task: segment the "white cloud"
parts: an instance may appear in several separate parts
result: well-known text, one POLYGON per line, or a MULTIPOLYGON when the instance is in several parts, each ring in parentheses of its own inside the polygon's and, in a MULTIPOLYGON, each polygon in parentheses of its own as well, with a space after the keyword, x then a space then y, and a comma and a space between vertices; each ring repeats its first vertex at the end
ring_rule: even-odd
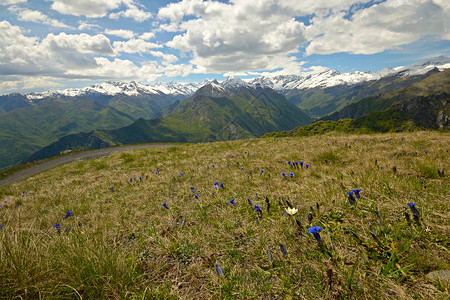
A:
POLYGON ((134 37, 135 35, 134 31, 121 29, 115 30, 107 29, 103 32, 108 35, 112 35, 124 38, 125 39, 130 39, 134 37))
MULTIPOLYGON (((165 71, 169 74, 187 75, 185 70, 192 69, 192 66, 173 66, 169 64, 177 59, 173 56, 148 49, 162 46, 141 40, 137 43, 137 47, 145 46, 145 51, 152 55, 160 57, 166 62, 162 65, 156 62, 148 61, 139 66, 129 60, 114 58, 117 54, 111 46, 110 41, 107 37, 101 34, 89 35, 85 33, 73 35, 64 33, 56 34, 49 34, 41 39, 26 36, 18 26, 11 25, 8 21, 0 21, 0 93, 10 92, 19 89, 50 87, 55 86, 61 81, 72 79, 83 80, 87 79, 106 80, 140 80, 151 81, 163 76, 165 71)), ((125 42, 124 44, 115 44, 125 47, 130 47, 134 44, 125 42)))
POLYGON ((81 31, 84 30, 90 30, 94 28, 98 28, 101 26, 94 24, 89 23, 79 20, 81 21, 78 21, 79 26, 78 27, 77 29, 81 31))
POLYGON ((26 37, 18 26, 14 26, 5 20, 0 23, 0 75, 38 75, 42 76, 47 75, 64 77, 67 71, 71 69, 83 70, 98 67, 93 55, 115 55, 108 38, 101 34, 92 36, 86 34, 72 35, 61 33, 57 35, 51 33, 41 40, 33 37, 26 37))
POLYGON ((196 72, 238 72, 269 69, 299 67, 291 55, 297 52, 300 44, 306 42, 304 35, 305 27, 302 22, 296 21, 291 11, 283 3, 288 1, 260 0, 234 1, 228 4, 215 1, 185 0, 180 2, 171 4, 159 10, 158 17, 162 19, 170 19, 173 23, 160 25, 160 29, 176 31, 183 31, 166 44, 168 46, 186 52, 192 52, 192 64, 196 65, 196 72), (189 16, 189 20, 184 19, 189 16))
POLYGON ((3 6, 12 5, 23 3, 25 3, 28 1, 26 0, 0 0, 0 5, 5 5, 3 6))
POLYGON ((345 18, 344 12, 339 12, 332 15, 318 15, 312 19, 312 25, 308 27, 307 34, 311 42, 306 50, 307 54, 327 54, 339 52, 347 52, 357 54, 371 54, 380 52, 417 41, 426 34, 437 35, 443 38, 448 38, 450 25, 450 13, 449 2, 425 0, 391 0, 356 12, 350 19, 345 18))
POLYGON ((120 17, 124 17, 131 18, 137 22, 142 22, 147 20, 151 18, 152 17, 152 13, 144 11, 138 8, 137 6, 130 4, 126 10, 115 13, 112 13, 108 16, 112 19, 117 19, 120 17))
POLYGON ((128 3, 131 1, 117 0, 58 0, 50 0, 53 2, 51 6, 52 9, 57 11, 62 14, 66 14, 78 16, 84 16, 93 18, 97 18, 106 16, 108 11, 116 9, 123 3, 128 3))
POLYGON ((190 75, 190 74, 194 72, 194 67, 190 64, 178 64, 176 65, 170 64, 167 65, 158 67, 157 71, 164 74, 165 76, 170 77, 179 77, 177 76, 186 77, 190 75))
POLYGON ((179 60, 178 59, 175 55, 171 54, 167 54, 159 51, 151 51, 148 53, 155 57, 158 57, 163 59, 165 63, 170 64, 174 63, 179 60))
POLYGON ((57 20, 49 18, 48 16, 39 11, 35 11, 27 9, 19 8, 19 7, 14 5, 10 7, 7 9, 16 14, 19 21, 28 22, 40 23, 54 27, 63 28, 69 28, 71 27, 57 20))
POLYGON ((144 33, 140 35, 139 34, 139 38, 145 40, 149 40, 153 38, 155 38, 155 33, 153 32, 146 32, 144 33))
POLYGON ((124 41, 115 41, 113 44, 114 49, 116 52, 135 53, 151 53, 150 49, 157 48, 162 48, 162 46, 154 43, 148 42, 144 40, 140 39, 130 39, 132 40, 124 41))

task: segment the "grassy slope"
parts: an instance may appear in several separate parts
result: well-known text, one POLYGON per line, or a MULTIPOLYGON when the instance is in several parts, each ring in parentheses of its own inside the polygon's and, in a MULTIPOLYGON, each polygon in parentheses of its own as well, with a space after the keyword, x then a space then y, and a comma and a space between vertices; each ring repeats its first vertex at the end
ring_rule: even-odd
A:
POLYGON ((0 298, 80 298, 186 298, 314 298, 395 299, 421 298, 440 299, 449 298, 449 286, 443 282, 429 280, 424 275, 431 271, 450 268, 448 250, 450 181, 437 175, 438 168, 450 169, 449 134, 432 132, 394 134, 333 136, 327 135, 303 138, 261 139, 188 145, 171 148, 118 153, 106 158, 70 164, 0 189, 2 205, 0 211, 0 267, 0 298), (407 202, 415 202, 420 213, 420 225, 405 220, 404 213, 409 211, 407 202), (322 246, 308 232, 307 216, 312 210, 314 215, 311 225, 321 226, 322 246), (284 215, 285 204, 281 199, 292 199, 302 228, 291 218, 284 215), (361 197, 352 207, 347 200, 346 191, 361 187, 361 197), (301 160, 311 164, 309 169, 289 169, 287 162, 301 160), (247 198, 263 208, 263 216, 257 224, 255 212, 247 202, 247 198), (293 178, 282 178, 281 171, 296 173, 293 178), (265 210, 265 196, 271 200, 270 213, 265 210), (286 247, 288 254, 285 258, 280 250, 280 241, 286 247), (216 274, 216 262, 223 268, 224 276, 216 274), (57 234, 54 223, 62 223, 62 234, 57 234), (214 189, 214 182, 224 183, 225 189, 214 189), (273 254, 273 264, 268 262, 267 249, 273 254), (67 219, 63 219, 67 209, 75 213, 67 219), (200 195, 196 201, 190 186, 200 195), (67 226, 73 226, 71 233, 63 232, 67 226), (227 204, 234 197, 237 205, 227 204), (166 201, 170 209, 160 206, 166 201), (370 236, 371 225, 376 237, 370 236), (185 217, 185 227, 180 226, 185 217))
POLYGON ((0 117, 0 141, 2 145, 0 152, 0 169, 14 165, 27 157, 41 148, 51 143, 68 134, 76 132, 89 131, 93 129, 107 129, 120 127, 129 124, 133 121, 132 118, 110 107, 104 107, 92 101, 83 99, 68 101, 52 100, 33 107, 17 109, 5 114, 0 117))
POLYGON ((381 93, 388 93, 400 89, 413 83, 421 80, 438 71, 434 70, 424 75, 409 77, 388 77, 373 81, 367 82, 353 86, 340 86, 322 89, 323 88, 316 88, 304 90, 293 90, 286 95, 288 99, 302 109, 320 118, 342 109, 350 104, 365 98, 375 96, 381 93))
POLYGON ((389 93, 384 94, 374 97, 366 98, 355 103, 349 105, 339 111, 327 116, 323 117, 322 120, 332 120, 336 121, 340 119, 347 118, 355 119, 363 116, 373 111, 383 111, 391 106, 419 96, 427 97, 431 95, 440 95, 445 94, 450 95, 450 69, 449 69, 433 74, 422 80, 414 83, 408 86, 389 93))

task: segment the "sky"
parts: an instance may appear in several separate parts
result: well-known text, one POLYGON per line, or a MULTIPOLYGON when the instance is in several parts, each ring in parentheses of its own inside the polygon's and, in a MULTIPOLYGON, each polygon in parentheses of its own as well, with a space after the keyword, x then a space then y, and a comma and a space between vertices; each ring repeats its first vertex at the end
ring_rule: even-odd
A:
POLYGON ((450 56, 450 1, 446 0, 242 0, 217 1, 187 0, 178 1, 159 0, 0 0, 0 94, 81 87, 110 80, 123 81, 135 81, 146 84, 156 81, 171 81, 194 82, 209 79, 222 80, 228 76, 245 78, 318 72, 328 68, 343 72, 378 71, 386 67, 404 66, 441 55, 450 56))

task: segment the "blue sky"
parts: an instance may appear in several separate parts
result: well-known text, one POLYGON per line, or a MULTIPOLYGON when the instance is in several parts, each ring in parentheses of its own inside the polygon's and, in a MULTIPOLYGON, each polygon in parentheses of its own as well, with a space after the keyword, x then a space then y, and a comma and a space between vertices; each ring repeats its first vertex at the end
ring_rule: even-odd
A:
POLYGON ((329 68, 342 72, 377 71, 386 68, 406 65, 441 55, 450 56, 450 1, 446 0, 333 0, 254 0, 210 1, 194 0, 172 1, 130 0, 0 0, 0 94, 86 86, 108 80, 133 80, 144 83, 156 81, 198 81, 215 78, 220 80, 229 75, 244 78, 316 72, 329 68))

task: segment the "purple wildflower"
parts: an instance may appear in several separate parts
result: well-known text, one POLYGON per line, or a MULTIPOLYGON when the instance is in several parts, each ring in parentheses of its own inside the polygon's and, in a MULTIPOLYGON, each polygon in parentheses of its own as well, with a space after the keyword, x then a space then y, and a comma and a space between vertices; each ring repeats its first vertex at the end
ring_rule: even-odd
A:
POLYGON ((308 232, 314 234, 314 236, 319 243, 321 242, 321 238, 319 232, 320 230, 321 232, 322 228, 318 226, 313 226, 308 229, 308 232))
POLYGON ((359 192, 363 189, 354 189, 353 191, 357 199, 360 199, 360 195, 359 192))
POLYGON ((69 210, 67 210, 67 212, 64 218, 67 219, 72 213, 73 215, 73 212, 69 210))

